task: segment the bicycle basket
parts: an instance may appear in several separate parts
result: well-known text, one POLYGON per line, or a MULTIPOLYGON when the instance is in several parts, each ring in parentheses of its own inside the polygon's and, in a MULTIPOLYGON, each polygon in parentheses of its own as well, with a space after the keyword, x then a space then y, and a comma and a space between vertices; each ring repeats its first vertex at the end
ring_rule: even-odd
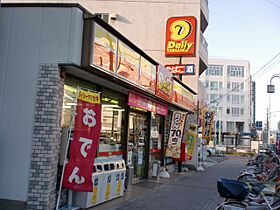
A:
POLYGON ((225 179, 221 179, 217 181, 217 188, 219 193, 221 197, 235 199, 240 200, 244 200, 245 198, 249 193, 249 186, 243 182, 236 180, 225 179))

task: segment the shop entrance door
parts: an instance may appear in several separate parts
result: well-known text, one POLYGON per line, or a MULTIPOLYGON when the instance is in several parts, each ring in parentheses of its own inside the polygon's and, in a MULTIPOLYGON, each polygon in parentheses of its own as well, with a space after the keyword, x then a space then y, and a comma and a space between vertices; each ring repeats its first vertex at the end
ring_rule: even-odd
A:
POLYGON ((144 114, 137 113, 133 112, 131 112, 129 118, 129 132, 128 153, 128 164, 130 164, 134 166, 134 176, 135 180, 145 178, 145 172, 147 153, 147 144, 148 120, 146 115, 144 114))

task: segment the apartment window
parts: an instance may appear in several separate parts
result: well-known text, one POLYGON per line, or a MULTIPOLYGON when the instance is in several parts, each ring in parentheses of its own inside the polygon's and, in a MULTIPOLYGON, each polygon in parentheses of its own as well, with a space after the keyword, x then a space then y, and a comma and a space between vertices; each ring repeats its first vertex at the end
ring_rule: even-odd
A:
POLYGON ((227 103, 230 103, 231 101, 231 95, 227 95, 227 103))
POLYGON ((218 99, 218 94, 210 94, 210 102, 212 102, 218 99))
POLYGON ((232 132, 236 129, 235 128, 234 122, 227 122, 227 130, 228 132, 232 132))
POLYGON ((244 66, 233 66, 229 65, 228 67, 227 65, 227 76, 230 77, 244 77, 244 66))
POLYGON ((242 92, 244 89, 244 83, 242 82, 240 85, 241 87, 242 92))
POLYGON ((243 94, 240 98, 241 98, 241 104, 244 104, 244 98, 245 98, 243 94))
POLYGON ((219 89, 222 89, 223 87, 223 82, 219 82, 219 89))
POLYGON ((244 115, 244 108, 240 108, 240 115, 244 115))
POLYGON ((240 113, 239 110, 240 112, 239 108, 233 107, 232 110, 232 116, 239 116, 240 113))
POLYGON ((231 83, 229 81, 227 84, 227 89, 231 89, 231 83))
POLYGON ((239 98, 240 100, 240 96, 238 95, 232 95, 232 103, 235 104, 239 104, 240 103, 239 98))
POLYGON ((239 83, 237 82, 232 82, 232 90, 238 92, 239 90, 239 83))
POLYGON ((210 81, 210 90, 218 90, 218 82, 216 81, 210 81))
POLYGON ((226 111, 227 114, 230 114, 230 108, 227 108, 226 111))
POLYGON ((223 66, 221 65, 209 65, 208 69, 206 71, 206 75, 215 76, 223 76, 223 66))

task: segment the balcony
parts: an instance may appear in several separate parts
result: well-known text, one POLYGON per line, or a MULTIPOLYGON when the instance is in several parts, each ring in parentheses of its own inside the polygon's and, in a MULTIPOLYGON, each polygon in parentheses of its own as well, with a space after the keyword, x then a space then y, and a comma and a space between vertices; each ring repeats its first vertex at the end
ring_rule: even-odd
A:
POLYGON ((202 74, 207 67, 208 65, 208 44, 202 33, 200 33, 200 43, 199 50, 200 58, 200 62, 199 75, 202 74))
POLYGON ((208 25, 209 19, 209 15, 208 0, 201 0, 201 5, 200 20, 201 31, 204 32, 208 25))

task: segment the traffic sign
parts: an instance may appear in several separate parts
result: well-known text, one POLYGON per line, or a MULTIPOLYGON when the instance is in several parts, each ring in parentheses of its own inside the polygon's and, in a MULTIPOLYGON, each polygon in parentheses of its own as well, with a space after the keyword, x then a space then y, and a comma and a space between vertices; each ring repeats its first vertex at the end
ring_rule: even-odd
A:
POLYGON ((262 130, 262 121, 256 121, 256 129, 261 130, 262 130))

